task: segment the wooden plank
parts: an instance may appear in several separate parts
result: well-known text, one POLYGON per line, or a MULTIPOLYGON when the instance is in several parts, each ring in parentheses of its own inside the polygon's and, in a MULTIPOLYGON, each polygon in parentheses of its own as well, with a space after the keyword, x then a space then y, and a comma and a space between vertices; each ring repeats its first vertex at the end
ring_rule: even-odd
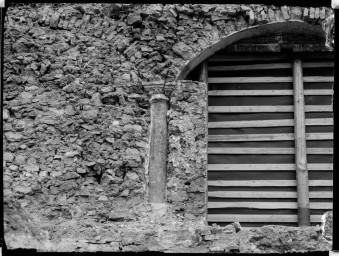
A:
POLYGON ((246 134, 226 135, 209 135, 208 137, 208 141, 211 142, 221 142, 242 141, 279 141, 294 140, 294 134, 292 133, 287 133, 285 134, 246 134))
POLYGON ((265 55, 267 54, 254 55, 256 54, 248 55, 232 55, 224 54, 222 55, 215 55, 211 56, 208 60, 208 62, 220 62, 229 61, 233 62, 242 61, 259 61, 282 60, 290 60, 291 56, 287 54, 273 54, 265 55))
MULTIPOLYGON (((215 62, 228 61, 232 62, 249 61, 260 61, 281 60, 279 61, 286 60, 291 60, 291 55, 289 54, 273 54, 269 53, 269 54, 262 53, 260 54, 246 54, 241 55, 237 54, 224 54, 220 55, 216 54, 208 58, 208 62, 215 62)), ((322 53, 317 53, 311 52, 313 53, 301 53, 299 56, 303 59, 322 59, 327 58, 325 59, 334 60, 333 53, 326 54, 322 53)))
MULTIPOLYGON (((208 150, 208 154, 295 154, 297 150, 294 148, 271 148, 257 147, 253 148, 243 147, 235 148, 237 147, 209 147, 208 150)), ((333 154, 333 148, 307 148, 305 152, 305 154, 333 154)))
POLYGON ((334 82, 334 76, 303 76, 303 82, 310 82, 308 83, 317 82, 334 82))
POLYGON ((304 108, 305 112, 332 112, 333 110, 333 109, 332 105, 305 105, 304 108))
POLYGON ((307 148, 306 151, 307 154, 331 154, 329 155, 333 154, 333 148, 307 148))
MULTIPOLYGON (((296 170, 295 164, 282 164, 278 163, 280 164, 208 164, 208 171, 295 171, 295 168, 296 170)), ((333 170, 333 164, 308 164, 309 170, 333 170)))
MULTIPOLYGON (((239 214, 234 215, 230 214, 208 214, 207 222, 263 222, 267 223, 272 222, 298 222, 298 216, 296 215, 255 215, 251 214, 247 215, 239 214)), ((323 222, 321 220, 322 215, 311 215, 310 221, 313 223, 323 222)))
MULTIPOLYGON (((306 133, 306 140, 332 140, 333 138, 333 133, 306 133)), ((307 123, 307 120, 306 121, 307 123)))
MULTIPOLYGON (((297 198, 297 192, 274 191, 265 192, 263 191, 209 191, 208 193, 208 197, 225 198, 256 198, 260 199, 269 198, 297 198)), ((329 191, 312 191, 310 192, 309 193, 309 197, 312 198, 333 198, 333 192, 329 191)))
POLYGON ((293 78, 294 100, 294 104, 295 108, 294 113, 294 123, 295 137, 295 154, 296 172, 298 200, 297 204, 298 206, 298 226, 310 226, 310 216, 309 193, 309 186, 307 164, 307 154, 310 154, 309 149, 306 149, 305 113, 306 109, 304 98, 303 78, 302 65, 302 61, 299 59, 295 59, 293 63, 293 78))
POLYGON ((333 90, 321 89, 317 89, 311 90, 313 89, 307 89, 309 90, 304 90, 304 95, 308 95, 306 96, 313 95, 333 95, 333 90))
MULTIPOLYGON (((240 65, 231 65, 227 66, 223 65, 217 66, 210 66, 208 67, 208 71, 232 71, 253 70, 262 70, 281 69, 285 69, 292 68, 292 63, 269 63, 267 64, 260 64, 240 65)), ((329 67, 333 67, 335 63, 331 62, 306 62, 308 63, 303 63, 303 68, 312 68, 329 67)))
MULTIPOLYGON (((208 137, 208 141, 211 142, 221 142, 242 141, 285 141, 294 140, 294 133, 288 133, 284 134, 247 134, 225 135, 209 135, 208 137)), ((333 133, 307 133, 306 136, 306 140, 332 140, 333 138, 333 133)))
POLYGON ((240 112, 248 113, 269 112, 293 112, 294 107, 292 106, 294 105, 277 105, 275 106, 212 106, 208 107, 208 112, 211 113, 242 113, 240 112))
MULTIPOLYGON (((244 83, 248 84, 253 83, 288 83, 293 82, 293 77, 209 77, 208 79, 208 83, 221 83, 225 84, 230 83, 244 83)), ((313 83, 314 82, 334 82, 334 77, 332 76, 307 76, 303 77, 303 82, 313 83)))
MULTIPOLYGON (((262 127, 273 127, 290 126, 294 126, 294 120, 292 119, 277 119, 275 120, 255 120, 233 121, 210 122, 208 124, 208 128, 241 128, 262 127)), ((315 119, 306 119, 306 126, 318 125, 320 126, 329 125, 333 125, 333 119, 331 118, 317 118, 315 119)))
POLYGON ((277 96, 288 95, 293 95, 293 90, 212 90, 208 91, 208 93, 209 96, 262 96, 273 95, 277 96))
MULTIPOLYGON (((267 112, 271 113, 278 112, 293 112, 294 110, 294 106, 292 105, 276 105, 274 106, 212 106, 208 107, 208 112, 211 113, 252 113, 267 112)), ((333 111, 332 106, 333 105, 306 105, 304 108, 305 112, 331 112, 333 111)))
POLYGON ((244 65, 240 65, 220 66, 210 66, 208 67, 208 71, 228 71, 255 70, 277 69, 281 69, 292 68, 292 63, 270 63, 266 64, 256 64, 244 65))
MULTIPOLYGON (((282 164, 278 163, 280 164, 208 164, 208 171, 294 171, 297 169, 296 168, 295 164, 282 164)), ((323 170, 325 171, 329 171, 333 170, 333 164, 322 163, 320 164, 308 164, 308 170, 315 170, 319 171, 323 170)))
POLYGON ((317 125, 322 126, 333 125, 333 118, 324 118, 316 119, 318 118, 313 119, 309 118, 310 119, 306 119, 305 122, 306 126, 319 126, 317 125))
POLYGON ((237 128, 258 127, 274 127, 289 126, 293 126, 294 124, 293 119, 278 119, 276 120, 254 120, 234 121, 229 121, 213 122, 209 122, 208 124, 208 128, 237 128))
MULTIPOLYGON (((219 208, 242 208, 261 209, 298 209, 298 206, 297 202, 208 202, 208 209, 219 208)), ((311 202, 310 205, 310 209, 324 209, 329 210, 333 208, 333 204, 331 203, 315 202, 311 202)))
MULTIPOLYGON (((293 95, 293 90, 212 90, 208 91, 208 96, 260 96, 288 96, 293 95)), ((304 90, 304 95, 333 95, 333 90, 329 90, 321 89, 317 90, 317 89, 313 90, 309 89, 310 90, 304 90)))
POLYGON ((292 77, 209 77, 208 80, 209 83, 226 83, 224 84, 231 83, 269 83, 288 82, 293 82, 292 77))
MULTIPOLYGON (((209 186, 216 186, 237 187, 243 187, 241 186, 248 187, 283 187, 296 186, 297 184, 296 180, 221 180, 215 181, 209 180, 208 183, 209 186)), ((309 186, 333 186, 333 180, 309 180, 309 186)))

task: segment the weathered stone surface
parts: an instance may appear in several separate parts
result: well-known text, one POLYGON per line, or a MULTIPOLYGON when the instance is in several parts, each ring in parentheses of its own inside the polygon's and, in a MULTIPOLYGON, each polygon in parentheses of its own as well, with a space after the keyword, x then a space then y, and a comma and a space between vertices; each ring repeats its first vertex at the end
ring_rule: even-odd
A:
POLYGON ((301 7, 297 7, 294 6, 290 7, 290 16, 292 20, 299 19, 303 18, 302 17, 302 9, 301 7))
POLYGON ((193 51, 191 47, 182 42, 179 42, 173 46, 173 50, 176 54, 180 55, 183 59, 190 59, 192 57, 193 53, 193 51))
POLYGON ((332 240, 333 228, 333 213, 331 210, 330 212, 326 212, 322 217, 322 233, 324 237, 328 240, 332 240))
POLYGON ((205 83, 181 82, 172 94, 170 105, 173 107, 168 111, 169 151, 169 158, 168 172, 171 175, 166 179, 170 180, 167 184, 168 198, 173 205, 178 205, 178 207, 186 210, 182 213, 185 215, 193 214, 194 218, 198 218, 206 209, 203 200, 192 197, 189 201, 188 190, 197 196, 201 194, 202 198, 206 191, 202 183, 206 184, 206 175, 205 164, 207 160, 205 154, 207 145, 203 142, 205 137, 206 131, 203 125, 200 130, 195 128, 206 121, 206 113, 204 110, 206 107, 206 87, 205 83), (190 145, 189 148, 182 147, 181 145, 190 145), (181 204, 184 200, 186 204, 181 204), (202 205, 198 203, 196 202, 202 202, 202 205))

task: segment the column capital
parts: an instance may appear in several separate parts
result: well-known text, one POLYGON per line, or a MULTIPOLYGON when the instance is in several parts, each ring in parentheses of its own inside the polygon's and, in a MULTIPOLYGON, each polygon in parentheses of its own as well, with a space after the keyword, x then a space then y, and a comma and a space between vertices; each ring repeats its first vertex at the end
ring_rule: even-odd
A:
POLYGON ((158 94, 154 94, 152 95, 150 100, 148 101, 152 104, 158 102, 169 102, 169 98, 165 95, 161 93, 156 93, 158 94))
POLYGON ((151 95, 162 94, 167 96, 168 98, 175 88, 177 84, 177 82, 175 81, 167 82, 160 80, 162 81, 143 82, 142 81, 142 85, 146 92, 147 92, 151 95))

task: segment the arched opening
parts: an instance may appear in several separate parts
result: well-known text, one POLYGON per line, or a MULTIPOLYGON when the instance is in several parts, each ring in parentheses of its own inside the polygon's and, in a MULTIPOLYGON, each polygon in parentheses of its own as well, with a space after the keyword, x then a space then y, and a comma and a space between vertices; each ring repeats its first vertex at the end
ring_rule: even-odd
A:
POLYGON ((323 29, 319 26, 314 26, 304 22, 295 20, 295 21, 278 22, 269 24, 255 26, 242 30, 234 32, 230 34, 216 43, 210 46, 191 60, 189 62, 182 70, 176 79, 181 80, 185 80, 190 73, 200 64, 205 60, 220 50, 240 40, 251 38, 263 35, 266 35, 278 33, 284 33, 299 34, 315 36, 321 37, 325 37, 323 29))
POLYGON ((320 217, 323 213, 332 209, 333 187, 333 116, 332 112, 333 54, 325 49, 325 38, 320 28, 298 22, 286 22, 293 25, 288 28, 281 24, 275 28, 286 28, 286 30, 276 30, 267 28, 278 24, 267 25, 263 30, 256 28, 254 33, 247 32, 246 36, 224 41, 217 46, 212 46, 209 51, 201 54, 204 63, 198 63, 199 58, 194 59, 187 67, 188 73, 182 72, 186 80, 200 80, 208 82, 208 214, 207 219, 210 224, 226 225, 235 221, 241 222, 242 226, 282 225, 295 226, 300 225, 300 197, 298 175, 300 155, 304 154, 304 159, 307 172, 305 189, 310 207, 304 213, 308 215, 311 226, 321 223, 320 217), (297 139, 304 136, 304 153, 300 152, 297 139), (302 94, 296 97, 301 88, 302 94))

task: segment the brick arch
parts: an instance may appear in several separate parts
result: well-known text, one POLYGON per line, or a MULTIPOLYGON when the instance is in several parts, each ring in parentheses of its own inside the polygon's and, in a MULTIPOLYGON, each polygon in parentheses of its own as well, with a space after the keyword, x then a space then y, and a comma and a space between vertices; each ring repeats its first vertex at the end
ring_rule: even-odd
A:
POLYGON ((317 25, 312 25, 302 21, 296 20, 290 21, 278 22, 255 26, 251 27, 238 31, 233 32, 222 38, 216 43, 212 44, 196 55, 181 69, 181 71, 177 77, 177 80, 184 80, 189 73, 197 66, 205 60, 216 52, 240 40, 263 35, 273 33, 277 31, 287 33, 295 33, 325 37, 325 33, 321 26, 317 25))

